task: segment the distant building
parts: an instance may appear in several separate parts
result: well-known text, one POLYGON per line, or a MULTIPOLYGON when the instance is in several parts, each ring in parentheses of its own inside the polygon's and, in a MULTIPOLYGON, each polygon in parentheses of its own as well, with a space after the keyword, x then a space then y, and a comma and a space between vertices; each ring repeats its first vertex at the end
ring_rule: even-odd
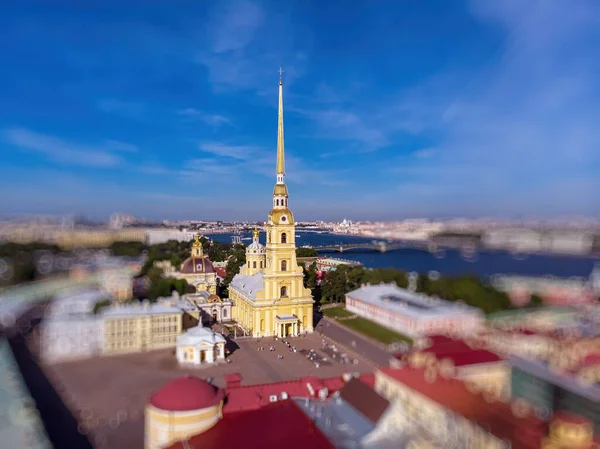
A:
POLYGON ((146 229, 145 231, 146 243, 149 245, 153 245, 167 242, 173 240, 179 242, 188 242, 193 240, 195 236, 195 232, 191 231, 168 229, 146 229))
POLYGON ((587 279, 582 277, 564 278, 559 278, 548 276, 526 276, 496 275, 493 280, 494 286, 500 290, 506 292, 514 303, 518 305, 527 305, 532 295, 539 295, 547 305, 574 305, 595 303, 600 296, 600 264, 598 264, 587 279))
POLYGON ((102 355, 104 351, 104 324, 101 318, 94 315, 80 315, 56 314, 45 317, 40 328, 40 354, 43 360, 50 363, 89 358, 102 355))
POLYGON ((360 262, 349 260, 327 257, 321 257, 316 259, 314 263, 315 263, 317 271, 321 271, 326 272, 333 270, 335 270, 338 266, 343 265, 354 266, 358 267, 363 265, 360 262))
POLYGON ((472 332, 479 328, 484 322, 484 316, 479 309, 459 303, 447 301, 412 292, 398 287, 394 284, 382 284, 378 285, 367 285, 346 294, 346 309, 359 315, 406 335, 415 336, 438 334, 442 333, 463 334, 472 332))

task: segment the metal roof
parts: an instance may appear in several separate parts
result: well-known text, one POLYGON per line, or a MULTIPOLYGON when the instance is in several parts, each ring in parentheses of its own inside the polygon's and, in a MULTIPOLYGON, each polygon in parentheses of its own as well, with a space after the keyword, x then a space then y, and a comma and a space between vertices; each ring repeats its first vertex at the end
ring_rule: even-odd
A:
POLYGON ((381 284, 379 285, 368 285, 347 293, 346 296, 360 301, 365 302, 387 309, 392 312, 399 313, 416 317, 429 317, 455 315, 475 314, 480 315, 481 311, 476 308, 460 303, 451 302, 406 290, 401 288, 394 284, 381 284))
POLYGON ((251 275, 247 275, 237 274, 232 280, 230 284, 230 288, 232 287, 236 290, 238 290, 253 299, 256 298, 256 293, 264 289, 264 280, 262 271, 251 275))

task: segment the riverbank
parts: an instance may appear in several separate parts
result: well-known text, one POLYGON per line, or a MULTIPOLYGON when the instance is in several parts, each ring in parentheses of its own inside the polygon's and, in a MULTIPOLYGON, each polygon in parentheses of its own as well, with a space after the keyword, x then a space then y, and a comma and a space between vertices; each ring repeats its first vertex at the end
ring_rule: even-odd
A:
MULTIPOLYGON (((549 254, 514 254, 508 251, 494 250, 479 251, 469 256, 456 249, 449 249, 435 253, 422 248, 402 248, 382 253, 376 250, 355 250, 345 251, 341 257, 358 262, 368 268, 392 268, 409 272, 427 273, 433 271, 450 276, 473 275, 480 278, 488 278, 496 274, 528 276, 544 276, 549 275, 561 278, 576 277, 589 277, 596 263, 600 263, 600 258, 549 254)), ((364 243, 374 239, 345 234, 325 234, 307 233, 299 231, 296 246, 328 246, 344 244, 364 243)), ((216 234, 211 237, 214 241, 230 243, 232 234, 216 234)), ((265 234, 261 233, 260 242, 265 245, 265 234)), ((251 233, 244 233, 241 237, 248 237, 251 233)), ((335 253, 330 253, 331 257, 336 257, 335 253)))

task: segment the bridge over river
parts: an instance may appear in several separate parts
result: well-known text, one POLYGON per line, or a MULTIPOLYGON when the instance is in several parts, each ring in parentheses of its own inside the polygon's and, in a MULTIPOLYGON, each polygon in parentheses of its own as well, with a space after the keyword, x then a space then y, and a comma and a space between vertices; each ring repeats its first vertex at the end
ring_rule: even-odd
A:
POLYGON ((372 242, 343 244, 336 244, 316 246, 304 246, 307 248, 312 248, 319 252, 337 252, 341 253, 346 251, 365 252, 375 251, 383 253, 386 252, 406 248, 414 248, 434 250, 438 247, 430 242, 424 241, 370 241, 372 242))

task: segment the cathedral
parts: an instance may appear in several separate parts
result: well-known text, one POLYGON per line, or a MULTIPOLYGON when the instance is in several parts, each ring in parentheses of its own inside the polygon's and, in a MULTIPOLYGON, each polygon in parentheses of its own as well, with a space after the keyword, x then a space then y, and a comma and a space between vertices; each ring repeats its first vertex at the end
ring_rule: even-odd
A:
POLYGON ((296 262, 295 227, 294 217, 288 206, 288 191, 285 180, 284 136, 283 115, 282 82, 280 78, 279 84, 278 135, 276 169, 276 181, 272 197, 272 207, 266 223, 266 246, 259 244, 259 232, 254 230, 252 243, 246 250, 246 264, 233 279, 229 287, 229 297, 234 302, 233 317, 241 327, 254 337, 271 336, 285 337, 313 331, 313 300, 310 290, 304 287, 302 269, 296 262))

